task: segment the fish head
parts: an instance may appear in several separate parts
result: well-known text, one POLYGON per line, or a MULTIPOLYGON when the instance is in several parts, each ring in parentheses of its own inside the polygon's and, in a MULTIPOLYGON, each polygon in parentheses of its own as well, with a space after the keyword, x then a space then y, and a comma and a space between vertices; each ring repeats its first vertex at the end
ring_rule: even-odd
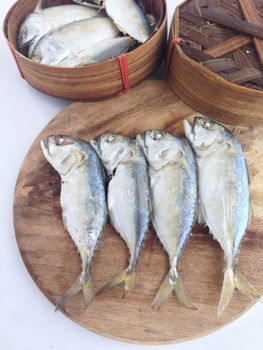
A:
POLYGON ((59 63, 68 58, 70 54, 67 49, 63 48, 59 43, 50 36, 48 34, 48 36, 41 39, 40 39, 34 47, 30 59, 37 63, 39 63, 49 65, 59 65, 59 63))
POLYGON ((17 39, 18 45, 18 46, 20 50, 31 44, 35 39, 46 34, 49 30, 50 29, 48 24, 37 14, 31 13, 33 14, 28 15, 22 24, 19 31, 17 39))
POLYGON ((196 154, 200 155, 204 154, 208 154, 217 150, 218 149, 225 148, 228 144, 234 140, 234 136, 222 125, 210 119, 203 117, 195 117, 194 121, 192 126, 188 120, 184 120, 184 127, 186 136, 188 140, 191 144, 194 149, 196 154))
POLYGON ((88 155, 86 151, 85 154, 81 148, 81 142, 76 138, 68 136, 62 135, 52 135, 43 140, 40 142, 43 153, 48 162, 57 170, 60 175, 68 174, 70 170, 79 165, 83 162, 84 158, 87 159, 88 155))
POLYGON ((136 139, 143 151, 150 165, 153 169, 158 170, 170 163, 174 163, 180 156, 182 152, 182 149, 180 139, 173 135, 167 132, 158 130, 154 130, 152 131, 148 131, 141 135, 137 135, 136 139))
POLYGON ((99 137, 98 141, 91 140, 90 143, 95 150, 100 158, 104 166, 109 174, 112 174, 117 167, 121 163, 129 160, 133 157, 135 152, 136 142, 128 138, 117 133, 107 133, 99 137))

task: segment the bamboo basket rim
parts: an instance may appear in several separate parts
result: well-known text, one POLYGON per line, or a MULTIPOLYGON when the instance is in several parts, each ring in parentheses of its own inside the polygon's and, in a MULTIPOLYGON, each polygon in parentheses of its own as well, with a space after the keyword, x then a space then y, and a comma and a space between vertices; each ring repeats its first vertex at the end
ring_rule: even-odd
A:
MULTIPOLYGON (((43 67, 50 68, 51 66, 49 65, 36 62, 30 59, 18 51, 17 49, 9 39, 7 30, 9 21, 12 14, 17 5, 21 2, 21 0, 17 0, 11 7, 7 13, 4 19, 3 26, 3 32, 9 46, 11 45, 12 49, 18 56, 36 67, 43 67)), ((129 52, 125 54, 128 59, 132 53, 136 53, 139 50, 145 45, 150 45, 152 41, 153 41, 160 31, 166 25, 167 19, 167 0, 159 0, 162 4, 162 10, 163 8, 161 23, 157 30, 145 43, 141 44, 137 47, 129 52)), ((100 68, 102 66, 108 63, 111 63, 115 61, 118 61, 118 57, 103 62, 85 66, 71 67, 60 67, 52 66, 52 69, 58 72, 65 71, 69 72, 72 71, 76 72, 76 70, 81 71, 87 70, 87 68, 94 67, 100 68)))
MULTIPOLYGON (((258 96, 263 98, 263 91, 260 91, 255 89, 251 89, 234 83, 230 82, 216 74, 207 68, 203 66, 197 62, 186 55, 181 48, 180 45, 175 45, 179 55, 186 61, 187 61, 192 64, 195 68, 201 70, 205 74, 209 76, 215 81, 222 83, 224 83, 224 85, 232 90, 235 89, 240 92, 249 94, 258 95, 258 96)), ((189 1, 190 0, 185 0, 179 4, 176 8, 172 19, 171 30, 172 38, 168 38, 170 40, 179 36, 179 34, 176 29, 176 25, 178 22, 177 28, 179 28, 179 10, 181 6, 185 3, 189 1)), ((172 62, 172 58, 171 56, 171 60, 172 62)), ((171 61, 170 64, 171 66, 171 61)))

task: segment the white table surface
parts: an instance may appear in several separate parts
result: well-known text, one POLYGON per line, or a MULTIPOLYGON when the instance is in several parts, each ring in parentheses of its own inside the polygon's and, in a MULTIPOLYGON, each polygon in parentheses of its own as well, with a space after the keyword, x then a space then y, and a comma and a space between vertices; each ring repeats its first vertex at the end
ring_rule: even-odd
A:
MULTIPOLYGON (((0 114, 1 121, 0 130, 0 152, 1 156, 0 165, 0 251, 0 350, 66 350, 101 349, 105 347, 109 349, 148 349, 149 346, 126 344, 102 337, 82 328, 67 318, 60 312, 55 313, 53 305, 47 300, 34 283, 26 269, 21 258, 17 246, 13 226, 12 210, 13 194, 16 179, 25 154, 35 138, 46 124, 60 111, 70 103, 46 96, 30 87, 19 75, 1 31, 0 48, 0 96, 1 101, 0 114)), ((249 348, 255 350, 263 349, 263 304, 259 303, 249 310, 245 315, 226 327, 208 336, 192 341, 181 344, 158 346, 154 348, 161 349, 202 350, 211 349, 215 350, 224 348, 244 350, 249 348)), ((2 23, 4 16, 13 3, 13 0, 6 0, 0 2, 0 19, 2 23)), ((168 0, 169 15, 170 19, 178 0, 168 0)))

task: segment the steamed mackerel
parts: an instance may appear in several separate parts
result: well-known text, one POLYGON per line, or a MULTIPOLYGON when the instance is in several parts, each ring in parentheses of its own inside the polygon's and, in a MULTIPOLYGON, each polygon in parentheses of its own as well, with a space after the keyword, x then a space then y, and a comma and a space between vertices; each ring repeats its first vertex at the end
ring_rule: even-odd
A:
POLYGON ((38 41, 34 49, 30 58, 35 61, 40 63, 54 66, 73 67, 87 63, 82 61, 78 57, 79 53, 83 59, 91 54, 92 51, 97 44, 104 40, 109 40, 118 37, 119 31, 113 23, 111 19, 104 17, 94 17, 94 18, 83 20, 69 24, 60 29, 57 30, 50 33, 38 41))
POLYGON ((114 133, 110 133, 101 136, 98 141, 91 141, 92 146, 94 147, 111 177, 108 189, 108 207, 111 223, 115 229, 125 241, 129 250, 130 258, 127 268, 118 274, 98 292, 100 293, 105 292, 118 285, 123 283, 124 287, 124 296, 133 288, 135 280, 135 272, 136 266, 148 228, 150 217, 150 196, 148 171, 146 161, 142 151, 136 141, 114 133))
MULTIPOLYGON (((96 4, 102 8, 106 10, 107 15, 112 19, 115 24, 124 35, 128 35, 132 37, 140 43, 146 42, 149 38, 151 34, 152 30, 150 25, 146 17, 143 13, 140 7, 134 0, 93 0, 91 2, 96 4)), ((90 1, 72 0, 78 4, 82 4, 85 6, 93 6, 88 2, 90 1)))
POLYGON ((78 54, 73 54, 69 56, 66 60, 62 60, 57 66, 62 67, 67 67, 86 66, 91 64, 95 64, 107 61, 117 57, 125 53, 132 48, 135 44, 134 39, 128 36, 123 37, 118 37, 101 41, 96 44, 92 49, 88 49, 83 51, 78 54))
POLYGON ((57 308, 61 307, 62 305, 76 295, 79 291, 83 291, 86 307, 92 302, 94 296, 90 274, 90 267, 95 250, 105 224, 107 215, 104 181, 101 171, 101 165, 98 156, 89 143, 82 141, 79 139, 67 136, 50 136, 45 140, 41 142, 42 150, 47 160, 61 176, 61 194, 60 199, 64 226, 73 240, 80 254, 82 263, 82 271, 73 284, 64 295, 57 304, 57 308))
POLYGON ((159 238, 163 246, 169 257, 170 269, 159 289, 152 304, 153 309, 158 309, 171 296, 173 290, 181 303, 191 309, 195 309, 190 300, 183 284, 182 279, 178 271, 178 264, 186 243, 190 235, 195 219, 197 199, 197 178, 195 158, 192 150, 186 140, 182 139, 163 131, 148 131, 142 135, 138 135, 137 139, 143 150, 148 161, 150 169, 150 184, 153 210, 152 215, 152 222, 159 238))
POLYGON ((104 40, 95 45, 92 50, 88 51, 81 52, 78 56, 75 61, 79 60, 78 61, 78 66, 101 63, 117 57, 125 53, 131 49, 135 44, 134 39, 128 36, 122 36, 124 37, 119 37, 111 39, 104 40))
POLYGON ((236 288, 253 299, 259 299, 260 295, 241 273, 236 270, 235 266, 240 244, 248 226, 250 211, 249 177, 245 158, 240 143, 232 133, 222 125, 211 120, 201 117, 196 117, 192 126, 187 120, 184 121, 185 131, 187 137, 195 151, 198 166, 199 182, 199 222, 207 225, 214 237, 219 243, 224 252, 226 265, 221 296, 218 309, 218 317, 220 317, 230 301, 236 288))
POLYGON ((29 45, 30 45, 30 51, 31 53, 37 41, 42 37, 51 31, 59 28, 63 26, 72 22, 90 18, 98 16, 99 14, 97 10, 90 8, 72 4, 68 5, 61 5, 42 9, 42 2, 43 1, 39 0, 34 12, 29 14, 23 22, 20 28, 18 35, 18 45, 19 49, 22 49, 29 45))

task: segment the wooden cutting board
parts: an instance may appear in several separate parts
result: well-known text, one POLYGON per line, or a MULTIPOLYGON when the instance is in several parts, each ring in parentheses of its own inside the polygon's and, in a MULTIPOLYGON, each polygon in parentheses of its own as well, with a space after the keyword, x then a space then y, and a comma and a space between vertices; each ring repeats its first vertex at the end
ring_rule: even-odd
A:
MULTIPOLYGON (((17 242, 23 259, 32 278, 49 300, 55 304, 80 272, 80 258, 70 237, 63 227, 59 202, 60 180, 58 175, 45 160, 40 150, 39 141, 50 134, 72 134, 87 140, 94 138, 107 131, 116 131, 132 136, 149 129, 162 129, 177 133, 182 133, 182 118, 192 116, 195 112, 176 97, 164 81, 146 81, 126 95, 98 103, 74 103, 64 110, 47 125, 30 148, 20 171, 15 192, 14 205, 14 219, 17 242)), ((181 306, 174 295, 159 311, 153 311, 150 306, 154 296, 168 269, 167 256, 151 229, 144 245, 138 266, 136 284, 131 294, 122 300, 122 288, 118 287, 106 294, 97 297, 92 305, 85 310, 81 292, 62 310, 69 318, 86 328, 104 336, 128 342, 154 344, 181 342, 208 334, 236 319, 254 304, 251 300, 236 291, 228 308, 221 319, 217 319, 216 314, 221 289, 224 265, 223 254, 218 244, 203 227, 195 226, 192 235, 181 260, 179 268, 192 300, 199 311, 192 311, 181 306)), ((239 256, 238 267, 249 279, 259 291, 263 293, 263 134, 263 128, 236 128, 232 128, 244 147, 251 177, 251 189, 253 208, 253 218, 247 234, 243 240, 239 256)), ((92 273, 95 289, 99 288, 114 275, 125 267, 128 259, 128 252, 124 243, 117 233, 107 224, 100 244, 93 262, 92 273)))

